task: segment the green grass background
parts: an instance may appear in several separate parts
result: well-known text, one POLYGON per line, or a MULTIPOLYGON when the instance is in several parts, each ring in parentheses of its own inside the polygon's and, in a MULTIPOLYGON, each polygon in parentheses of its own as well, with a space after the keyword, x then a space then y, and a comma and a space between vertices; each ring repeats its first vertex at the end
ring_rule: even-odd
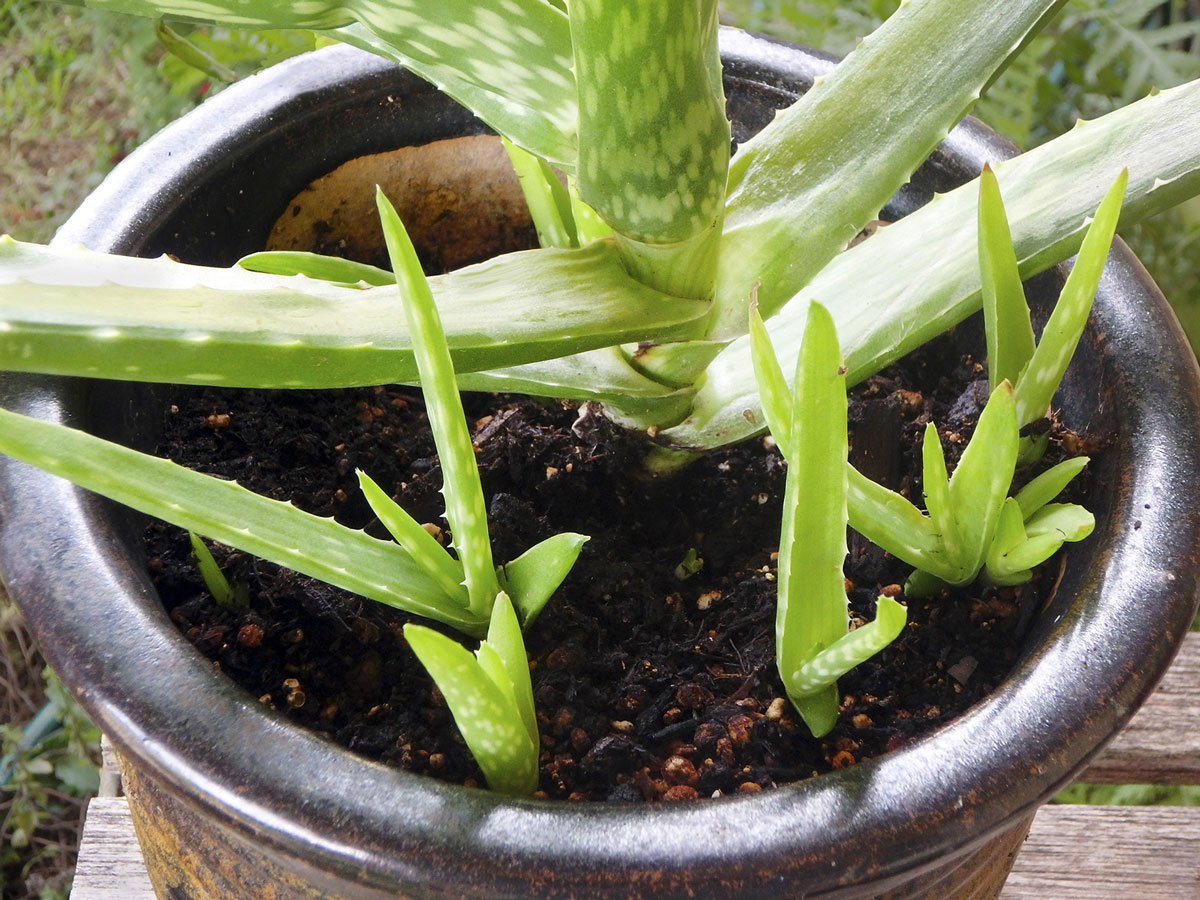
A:
MULTIPOLYGON (((34 0, 0 0, 0 230, 25 240, 45 241, 112 166, 159 128, 222 86, 221 74, 245 75, 262 65, 314 46, 310 34, 179 29, 212 61, 203 72, 164 52, 150 22, 34 0)), ((975 113, 1026 149, 1068 129, 1078 117, 1090 118, 1158 89, 1200 76, 1200 0, 1071 0, 1054 24, 1033 42, 981 101, 975 113)), ((0 785, 0 900, 60 900, 67 895, 83 800, 94 789, 97 735, 61 694, 11 605, 0 594, 0 769, 7 756, 11 771, 7 785, 0 785), (21 746, 26 726, 49 699, 65 706, 65 726, 32 747, 21 746)), ((721 13, 727 22, 843 54, 899 5, 899 0, 724 0, 721 13)), ((1123 231, 1173 304, 1194 343, 1200 339, 1200 201, 1193 201, 1143 226, 1123 231)), ((1199 788, 1101 787, 1074 786, 1062 795, 1073 802, 1200 803, 1199 788)))

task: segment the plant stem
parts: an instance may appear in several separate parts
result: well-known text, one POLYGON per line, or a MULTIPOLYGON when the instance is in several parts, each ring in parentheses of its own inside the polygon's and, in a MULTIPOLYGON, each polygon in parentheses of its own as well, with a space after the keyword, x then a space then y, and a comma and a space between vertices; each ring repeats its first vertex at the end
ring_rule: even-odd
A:
POLYGON ((634 277, 668 294, 704 300, 712 294, 729 156, 730 129, 725 114, 717 40, 717 3, 713 0, 662 0, 637 5, 624 0, 573 0, 569 9, 579 100, 579 154, 577 175, 581 197, 613 228, 626 266, 634 277))

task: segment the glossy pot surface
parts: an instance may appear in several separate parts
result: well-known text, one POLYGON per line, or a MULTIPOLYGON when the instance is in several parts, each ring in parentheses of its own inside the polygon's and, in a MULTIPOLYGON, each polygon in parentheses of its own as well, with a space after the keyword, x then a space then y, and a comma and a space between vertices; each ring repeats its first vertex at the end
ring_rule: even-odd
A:
MULTIPOLYGON (((0 570, 56 669, 130 764, 129 784, 161 896, 177 898, 596 898, 926 898, 994 896, 1034 811, 1122 726, 1159 679, 1195 613, 1200 540, 1198 375, 1192 354, 1163 299, 1132 255, 1121 245, 1112 255, 1086 336, 1061 397, 1066 422, 1078 430, 1112 429, 1113 441, 1094 463, 1096 535, 1071 549, 1058 590, 1041 611, 1014 671, 993 696, 939 731, 882 758, 771 792, 675 806, 570 805, 500 798, 488 792, 436 783, 363 760, 293 726, 215 673, 171 626, 149 584, 129 515, 54 478, 8 460, 0 462, 0 570)), ((484 130, 474 119, 423 83, 374 58, 340 46, 284 64, 227 90, 131 156, 64 227, 58 239, 105 250, 224 265, 260 247, 274 220, 302 185, 355 156, 484 130)), ((826 57, 729 31, 722 38, 735 138, 745 139, 832 65, 826 57)), ((140 390, 71 380, 6 377, 0 382, 2 406, 115 434, 137 433, 140 390)), ((890 208, 898 215, 976 174, 984 161, 1011 155, 1013 149, 975 123, 959 127, 890 208)))

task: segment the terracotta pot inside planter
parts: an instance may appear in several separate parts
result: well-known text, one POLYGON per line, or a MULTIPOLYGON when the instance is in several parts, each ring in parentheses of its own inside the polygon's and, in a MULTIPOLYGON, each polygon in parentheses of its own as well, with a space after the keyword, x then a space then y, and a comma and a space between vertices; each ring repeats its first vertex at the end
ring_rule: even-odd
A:
MULTIPOLYGON (((1160 676, 1195 612, 1200 515, 1188 502, 1198 482, 1195 430, 1200 418, 1194 361, 1163 300, 1124 248, 1114 252, 1085 341, 1062 394, 1067 422, 1116 425, 1114 442, 1098 463, 1097 535, 1070 553, 1070 564, 1008 681, 989 700, 935 734, 876 761, 757 796, 655 810, 503 800, 486 792, 434 783, 364 761, 296 729, 226 683, 175 633, 148 586, 129 519, 94 497, 7 460, 0 467, 0 569, 56 668, 125 756, 138 829, 162 896, 181 898, 587 897, 836 898, 994 897, 1035 809, 1121 727, 1160 676)), ((88 201, 59 237, 101 249, 225 264, 261 246, 300 188, 356 156, 482 132, 477 122, 424 84, 371 57, 337 47, 281 66, 226 92, 140 151, 88 201)), ((739 33, 725 34, 726 78, 736 138, 744 139, 830 65, 827 59, 739 33)), ((4 377, 2 405, 137 439, 143 390, 74 381, 4 377)), ((956 131, 889 209, 898 216, 1012 150, 976 124, 956 131)), ((417 185, 417 194, 459 193, 442 185, 417 185)))

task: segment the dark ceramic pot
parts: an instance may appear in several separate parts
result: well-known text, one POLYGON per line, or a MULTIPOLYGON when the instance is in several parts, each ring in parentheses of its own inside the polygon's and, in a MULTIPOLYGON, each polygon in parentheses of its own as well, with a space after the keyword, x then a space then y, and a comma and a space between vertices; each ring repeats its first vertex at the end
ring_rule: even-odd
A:
MULTIPOLYGON (((1068 423, 1078 428, 1112 428, 1112 442, 1096 462, 1096 535, 1072 549, 1058 589, 1038 615, 1020 659, 997 693, 954 722, 884 758, 764 794, 653 808, 505 800, 480 790, 448 786, 367 762, 294 727, 222 678, 176 632, 155 600, 124 513, 58 480, 10 461, 0 464, 0 571, 53 664, 124 757, 136 823, 160 898, 343 898, 474 898, 490 900, 641 897, 777 900, 784 898, 981 898, 995 896, 1035 810, 1125 723, 1162 674, 1195 612, 1200 536, 1197 373, 1192 355, 1162 297, 1126 249, 1114 253, 1062 402, 1068 423)), ((130 254, 174 253, 184 259, 224 264, 260 246, 272 222, 303 184, 353 156, 480 130, 477 122, 422 83, 368 56, 339 47, 285 64, 231 89, 160 135, 113 174, 62 231, 59 239, 130 254)), ((750 134, 830 64, 822 57, 732 31, 723 36, 735 136, 750 134)), ((136 432, 139 390, 75 381, 7 377, 0 384, 3 406, 106 431, 136 432)), ((1013 151, 986 130, 968 123, 956 131, 893 205, 899 214, 1013 151)))

